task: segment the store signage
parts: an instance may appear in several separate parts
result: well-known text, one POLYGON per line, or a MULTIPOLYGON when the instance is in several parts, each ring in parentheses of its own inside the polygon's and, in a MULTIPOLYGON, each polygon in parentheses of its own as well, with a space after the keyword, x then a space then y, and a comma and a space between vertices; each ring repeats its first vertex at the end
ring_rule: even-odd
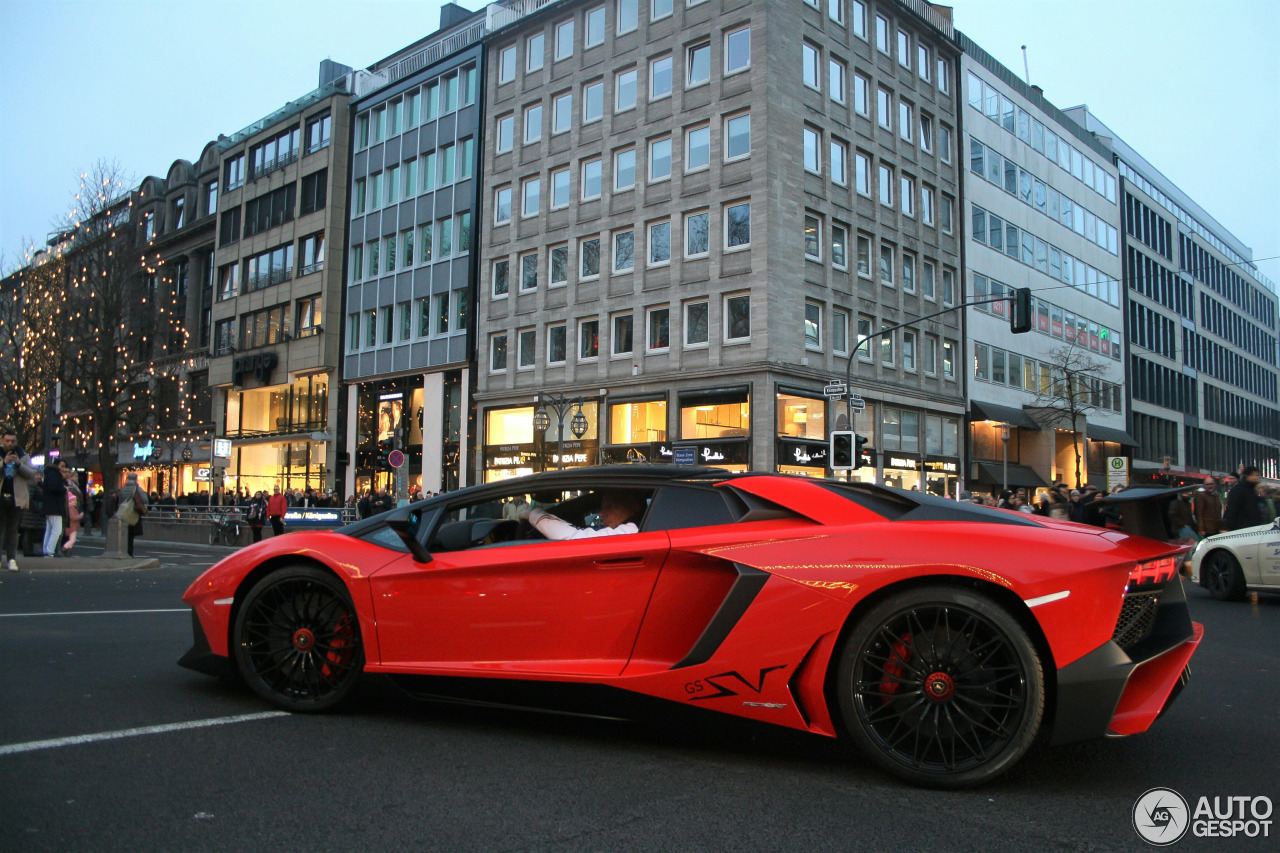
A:
POLYGON ((275 352, 269 351, 234 358, 232 368, 232 383, 240 387, 244 374, 250 373, 264 385, 269 384, 272 372, 279 362, 278 356, 275 352))
POLYGON ((232 443, 230 439, 215 439, 214 444, 214 456, 229 459, 231 454, 232 443))
POLYGON ((925 462, 925 466, 926 470, 933 472, 949 474, 958 474, 958 461, 953 459, 937 458, 928 458, 925 462))
POLYGON ((920 463, 918 459, 908 457, 886 456, 885 467, 901 470, 910 470, 914 471, 919 469, 920 463))
POLYGON ((133 450, 133 459, 149 459, 156 454, 153 441, 148 441, 146 444, 134 443, 133 450))
POLYGON ((822 469, 826 467, 828 448, 826 443, 814 441, 778 440, 777 446, 777 460, 779 465, 807 467, 822 469))
POLYGON ((287 526, 314 528, 332 528, 342 526, 342 510, 338 508, 295 508, 287 511, 284 517, 284 521, 287 526))
POLYGON ((212 481, 213 477, 211 467, 200 467, 195 470, 194 480, 199 481, 212 481))
POLYGON ((674 463, 678 465, 696 465, 698 458, 698 448, 691 446, 673 448, 671 451, 674 463))
POLYGON ((673 460, 680 464, 698 464, 712 466, 723 464, 748 464, 750 448, 748 442, 744 440, 710 445, 684 445, 672 447, 673 460), (692 449, 695 454, 695 461, 690 463, 678 461, 682 452, 687 454, 692 449))
POLYGON ((404 396, 404 392, 387 392, 389 393, 384 393, 379 396, 379 401, 402 400, 404 396))

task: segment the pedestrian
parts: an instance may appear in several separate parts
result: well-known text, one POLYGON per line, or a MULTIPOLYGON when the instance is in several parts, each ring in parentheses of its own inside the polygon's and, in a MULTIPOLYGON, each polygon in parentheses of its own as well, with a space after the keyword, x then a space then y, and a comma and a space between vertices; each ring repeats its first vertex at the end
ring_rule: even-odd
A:
POLYGON ((1070 507, 1066 484, 1061 482, 1048 491, 1042 504, 1044 514, 1052 518, 1065 520, 1069 519, 1069 511, 1070 507))
POLYGON ((258 491, 249 502, 247 518, 251 531, 253 543, 261 542, 262 532, 265 522, 267 510, 267 498, 264 491, 258 491))
POLYGON ((19 527, 24 511, 30 506, 29 497, 31 485, 35 482, 37 472, 30 464, 29 457, 17 444, 17 434, 9 429, 4 429, 0 434, 0 448, 4 454, 3 473, 0 483, 0 541, 7 571, 18 571, 16 560, 19 527))
POLYGON ((503 510, 503 519, 517 520, 520 516, 521 511, 528 507, 528 503, 526 499, 525 495, 518 495, 505 504, 503 510))
POLYGON ((1202 538, 1215 535, 1221 532, 1222 528, 1223 502, 1218 492, 1217 483, 1214 477, 1208 475, 1204 480, 1201 488, 1195 492, 1192 501, 1197 535, 1202 538))
POLYGON ((143 533, 142 519, 147 513, 145 493, 138 484, 138 476, 136 472, 130 472, 126 478, 126 483, 119 491, 117 498, 118 507, 114 516, 127 525, 127 553, 130 557, 134 556, 134 540, 143 533))
POLYGON ((1196 539, 1192 506, 1186 494, 1177 494, 1169 504, 1167 513, 1170 538, 1175 540, 1196 539))
POLYGON ((1227 530, 1239 530, 1263 525, 1265 521, 1257 492, 1260 475, 1259 468, 1252 466, 1247 466, 1241 471, 1239 479, 1228 494, 1225 510, 1222 519, 1222 529, 1227 530))
POLYGON ((274 487, 273 493, 267 501, 266 508, 267 517, 272 527, 274 536, 278 536, 284 534, 284 516, 288 509, 287 499, 281 492, 279 485, 274 487))
POLYGON ((81 507, 83 502, 79 486, 74 476, 67 476, 69 472, 64 470, 64 478, 66 485, 66 495, 67 517, 68 523, 66 540, 62 547, 63 554, 69 554, 75 544, 80 527, 85 515, 81 507))
POLYGON ((66 510, 66 490, 65 481, 57 461, 51 459, 45 467, 41 486, 43 499, 45 522, 42 555, 47 557, 56 556, 63 529, 63 514, 66 510))

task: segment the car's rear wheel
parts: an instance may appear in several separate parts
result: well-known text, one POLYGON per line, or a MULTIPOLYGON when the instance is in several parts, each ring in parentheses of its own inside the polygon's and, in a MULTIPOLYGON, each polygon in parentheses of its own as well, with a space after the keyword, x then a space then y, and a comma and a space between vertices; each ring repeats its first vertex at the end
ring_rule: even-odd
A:
POLYGON ((234 634, 234 656, 239 673, 257 694, 287 711, 321 711, 334 707, 350 696, 358 681, 364 662, 358 617, 343 584, 330 573, 311 567, 295 566, 275 571, 258 581, 249 592, 236 615, 234 634))
POLYGON ((1007 610, 979 593, 947 586, 930 586, 907 590, 882 600, 859 620, 843 645, 839 661, 837 689, 841 714, 847 731, 857 746, 883 768, 913 783, 937 787, 956 788, 983 784, 1007 770, 1027 751, 1039 730, 1045 703, 1044 676, 1039 656, 1025 630, 1007 610))
POLYGON ((1224 550, 1216 550, 1206 558, 1202 569, 1204 584, 1214 599, 1225 601, 1240 601, 1246 597, 1246 585, 1242 570, 1234 555, 1224 550))

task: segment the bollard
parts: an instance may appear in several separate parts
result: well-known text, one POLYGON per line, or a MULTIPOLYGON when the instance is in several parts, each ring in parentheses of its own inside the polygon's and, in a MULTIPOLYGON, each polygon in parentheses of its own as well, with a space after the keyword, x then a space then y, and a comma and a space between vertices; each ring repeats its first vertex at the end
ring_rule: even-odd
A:
POLYGON ((103 557, 107 559, 129 559, 128 550, 128 527, 123 520, 113 517, 107 521, 106 538, 106 546, 103 557))

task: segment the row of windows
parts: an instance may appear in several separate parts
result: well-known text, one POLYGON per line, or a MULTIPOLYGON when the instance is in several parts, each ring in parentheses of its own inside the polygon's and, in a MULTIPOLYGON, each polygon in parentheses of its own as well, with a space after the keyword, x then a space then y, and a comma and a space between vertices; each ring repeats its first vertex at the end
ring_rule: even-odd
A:
MULTIPOLYGON (((611 171, 607 179, 613 193, 633 191, 640 179, 640 168, 644 169, 647 183, 652 184, 670 180, 673 169, 672 137, 666 134, 648 141, 646 150, 630 145, 615 150, 610 160, 611 171)), ((686 173, 708 168, 711 148, 711 124, 703 123, 686 129, 683 150, 683 166, 686 173)), ((726 161, 741 159, 750 155, 750 113, 738 113, 723 119, 723 150, 726 161)), ((606 183, 606 158, 595 156, 580 161, 577 169, 578 185, 577 197, 583 202, 599 200, 603 195, 606 183)), ((567 207, 575 196, 572 188, 573 170, 567 165, 551 170, 546 181, 549 209, 554 210, 567 207)), ((542 212, 544 179, 540 173, 522 178, 519 183, 519 214, 521 218, 536 217, 542 212)), ((512 183, 494 187, 494 225, 505 225, 512 221, 515 187, 512 183)))
POLYGON ((1204 419, 1242 430, 1253 432, 1275 438, 1280 436, 1277 432, 1277 413, 1276 409, 1232 393, 1213 385, 1205 384, 1204 419))
POLYGON ((1232 343, 1244 351, 1272 365, 1276 365, 1276 339, 1274 335, 1247 320, 1234 310, 1201 291, 1200 296, 1201 326, 1219 337, 1232 343))
POLYGON ((1157 261, 1129 244, 1127 253, 1128 288, 1190 320, 1194 320, 1194 286, 1157 261))
MULTIPOLYGON (((638 241, 636 228, 617 229, 609 234, 579 238, 577 242, 578 281, 591 281, 600 278, 602 265, 602 250, 611 252, 609 267, 613 275, 628 274, 636 268, 637 251, 648 268, 668 266, 674 253, 682 250, 684 259, 708 257, 712 241, 710 211, 704 209, 684 213, 681 246, 673 244, 672 219, 650 222, 640 233, 642 242, 638 241)), ((751 236, 750 203, 745 200, 723 205, 721 219, 725 252, 749 248, 751 236)), ((548 247, 547 269, 549 287, 567 285, 571 268, 570 247, 568 242, 548 247)), ((519 293, 530 292, 538 288, 540 275, 538 251, 521 254, 518 259, 519 293)), ((510 259, 494 260, 492 267, 491 292, 494 298, 506 298, 512 287, 510 259)))
POLYGON ((348 315, 347 351, 351 353, 380 346, 412 342, 430 337, 444 336, 466 331, 469 324, 469 306, 467 290, 463 288, 416 299, 348 315))
POLYGON ((355 126, 356 150, 361 150, 402 133, 419 125, 475 103, 478 74, 474 64, 436 78, 417 88, 410 90, 394 100, 362 112, 356 117, 355 126))
POLYGON ((1171 223, 1162 217, 1153 209, 1126 192, 1125 201, 1125 224, 1126 232, 1168 260, 1172 261, 1172 230, 1171 223))
POLYGON ((296 338, 306 337, 320 333, 322 329, 322 296, 316 295, 297 300, 291 307, 289 302, 217 321, 214 332, 214 355, 219 356, 284 342, 296 338))
POLYGON ((975 204, 971 207, 972 221, 971 235, 974 240, 1078 289, 1115 307, 1120 307, 1119 282, 1025 230, 1005 221, 975 204))
MULTIPOLYGON (((301 126, 293 126, 277 133, 267 140, 250 148, 247 159, 250 179, 256 179, 296 161, 299 155, 301 136, 301 126)), ((328 109, 306 119, 306 154, 318 151, 329 145, 332 131, 332 118, 328 109)), ((223 166, 223 192, 229 192, 242 186, 246 176, 246 153, 240 152, 225 160, 223 166)), ((218 189, 216 181, 206 185, 206 214, 216 211, 216 202, 212 196, 218 189)))
MULTIPOLYGON (((916 177, 905 172, 898 173, 894 165, 880 160, 876 167, 876 193, 881 204, 890 207, 895 207, 895 195, 898 208, 905 217, 918 218, 925 225, 939 227, 943 233, 951 233, 953 229, 953 199, 944 193, 939 200, 937 190, 927 183, 919 182, 918 190, 916 177)), ((850 183, 848 144, 832 135, 827 150, 830 167, 830 179, 836 184, 847 187, 850 183)), ((821 130, 806 125, 803 129, 803 166, 806 171, 823 176, 822 153, 824 149, 821 130)), ((857 193, 869 198, 872 193, 871 163, 873 155, 856 149, 853 164, 853 183, 857 193)))
POLYGON ((1068 388, 1068 379, 1061 367, 1027 357, 993 346, 975 342, 974 379, 981 381, 1008 386, 1040 395, 1064 400, 1077 411, 1090 407, 1117 412, 1123 411, 1123 396, 1121 386, 1091 375, 1075 374, 1075 388, 1068 388))
MULTIPOLYGON (((293 182, 245 202, 243 206, 224 211, 220 217, 219 246, 234 245, 242 236, 246 238, 293 221, 298 183, 293 182)), ((302 197, 299 215, 305 215, 327 207, 327 168, 305 176, 301 180, 302 197)))
POLYGON ((1166 456, 1173 460, 1178 460, 1177 444, 1178 428, 1177 422, 1137 412, 1132 412, 1132 435, 1138 442, 1137 458, 1147 460, 1161 460, 1166 456))
MULTIPOLYGON (((937 376, 940 368, 942 377, 950 381, 955 381, 958 347, 957 341, 945 340, 929 334, 923 335, 923 352, 919 347, 920 333, 912 329, 904 329, 872 338, 877 321, 869 315, 859 315, 855 344, 858 360, 871 363, 875 358, 874 349, 879 349, 878 362, 885 367, 896 367, 900 352, 901 365, 905 371, 914 373, 922 370, 926 376, 937 376)), ((837 350, 836 355, 844 354, 837 350)))
POLYGON ((1117 180, 1071 144, 1048 128, 975 74, 968 72, 968 101, 970 106, 996 123, 1083 183, 1111 203, 1117 203, 1117 180))
MULTIPOLYGON (((1117 361, 1121 359, 1121 341, 1116 331, 1041 299, 1033 299, 1034 330, 1039 333, 1091 351, 1117 361)), ((1013 287, 981 274, 974 273, 974 300, 1001 299, 1013 296, 1013 287)), ((1010 309, 1008 302, 998 301, 975 307, 979 310, 1000 317, 1006 317, 1010 309)))
MULTIPOLYGON (((599 359, 602 347, 614 358, 629 357, 637 351, 634 313, 611 314, 607 330, 611 333, 607 341, 601 341, 601 320, 597 317, 578 320, 575 350, 578 362, 593 362, 599 359)), ((725 344, 746 343, 751 337, 750 295, 742 293, 732 293, 721 296, 721 335, 725 344)), ((683 303, 683 348, 688 349, 706 348, 709 344, 711 324, 710 299, 697 299, 683 303)), ((643 348, 645 352, 656 354, 671 351, 672 309, 670 305, 659 305, 645 310, 643 348)), ((570 344, 567 323, 553 323, 545 327, 546 364, 559 367, 567 362, 570 344)), ((538 364, 537 328, 527 328, 515 331, 517 369, 532 369, 538 364)), ((508 368, 508 332, 490 335, 489 352, 489 373, 504 373, 508 368)))
POLYGON ((300 238, 297 244, 297 253, 293 242, 279 246, 246 259, 221 266, 218 271, 217 299, 221 301, 235 297, 241 293, 241 281, 245 282, 244 293, 252 292, 291 280, 295 275, 303 276, 323 269, 325 249, 325 237, 323 231, 300 238), (296 269, 294 263, 296 255, 298 261, 296 269))
POLYGON ((1129 336, 1133 344, 1172 360, 1177 360, 1177 330, 1180 324, 1160 313, 1135 302, 1129 305, 1129 336))
POLYGON ((351 247, 350 278, 352 283, 430 263, 464 255, 470 252, 472 232, 471 212, 463 212, 409 229, 351 247))
POLYGON ((475 151, 474 138, 466 137, 425 154, 385 168, 380 171, 355 180, 352 204, 352 216, 361 215, 472 177, 475 151))
POLYGON ((1183 328, 1184 361, 1186 365, 1237 387, 1256 396, 1273 402, 1277 402, 1277 377, 1275 371, 1254 362, 1228 347, 1223 346, 1189 329, 1183 328))
POLYGON ((1053 188, 982 143, 978 138, 972 137, 970 141, 970 168, 973 173, 985 179, 1036 210, 1114 255, 1119 251, 1118 231, 1106 221, 1053 188))
MULTIPOLYGON (((896 111, 894 107, 895 95, 886 87, 877 87, 876 119, 879 126, 892 133, 896 127, 898 135, 906 142, 918 145, 923 152, 931 154, 935 151, 934 117, 923 109, 919 110, 917 124, 917 108, 912 102, 899 96, 896 111)), ((850 76, 846 62, 829 54, 827 64, 827 93, 831 101, 848 106, 850 94, 847 84, 850 76)), ((802 79, 805 86, 819 92, 823 92, 822 65, 822 48, 806 40, 802 45, 802 79)), ((855 71, 852 75, 852 106, 858 115, 870 118, 870 79, 855 71)), ((937 153, 942 162, 952 162, 952 132, 949 126, 939 122, 937 126, 937 153)))
MULTIPOLYGON (((884 241, 880 246, 879 263, 879 277, 883 286, 894 287, 900 280, 903 291, 910 294, 918 292, 926 299, 936 301, 939 295, 935 261, 922 259, 917 273, 917 255, 904 249, 899 257, 893 244, 884 241)), ((829 226, 830 240, 828 257, 834 269, 845 271, 849 270, 849 226, 833 219, 829 226)), ((804 256, 807 260, 822 262, 824 217, 816 212, 806 212, 803 231, 804 256)), ((855 261, 858 276, 868 279, 872 279, 871 253, 872 235, 857 233, 855 261)), ((942 271, 941 289, 944 305, 954 302, 954 274, 949 268, 942 271)))
POLYGON ((1180 261, 1182 270, 1189 273, 1269 328, 1275 327, 1275 304, 1269 296, 1251 284, 1228 265, 1221 262, 1208 251, 1198 245, 1187 234, 1181 234, 1180 261))
POLYGON ((1171 369, 1142 358, 1131 356, 1128 379, 1133 399, 1194 416, 1198 415, 1197 381, 1178 370, 1171 369))
POLYGON ((1262 468, 1267 476, 1274 477, 1277 473, 1277 448, 1273 445, 1260 444, 1187 425, 1184 430, 1187 465, 1215 471, 1236 472, 1241 463, 1256 465, 1262 468))

